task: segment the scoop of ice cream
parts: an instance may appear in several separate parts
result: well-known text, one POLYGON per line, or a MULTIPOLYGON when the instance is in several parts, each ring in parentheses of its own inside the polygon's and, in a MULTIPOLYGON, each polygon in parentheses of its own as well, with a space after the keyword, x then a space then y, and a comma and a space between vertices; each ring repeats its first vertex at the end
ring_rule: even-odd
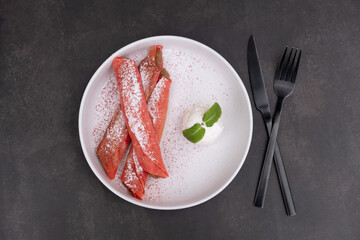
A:
POLYGON ((201 123, 201 127, 205 128, 205 134, 203 138, 198 142, 197 141, 198 144, 207 145, 213 143, 220 135, 224 128, 222 123, 221 118, 212 126, 211 127, 207 127, 202 121, 203 117, 205 113, 209 108, 209 107, 201 105, 195 105, 194 107, 188 110, 185 114, 183 118, 182 127, 183 130, 188 129, 195 125, 197 123, 201 123))

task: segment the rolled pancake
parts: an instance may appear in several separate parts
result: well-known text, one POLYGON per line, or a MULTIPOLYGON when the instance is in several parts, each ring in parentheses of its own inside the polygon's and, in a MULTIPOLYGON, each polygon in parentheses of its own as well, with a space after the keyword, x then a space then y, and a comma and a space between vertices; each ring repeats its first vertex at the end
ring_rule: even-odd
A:
MULTIPOLYGON (((165 124, 166 119, 171 81, 170 78, 162 77, 157 84, 151 96, 148 101, 148 108, 157 136, 159 143, 162 135, 165 124)), ((145 187, 148 175, 142 168, 134 151, 132 145, 129 152, 127 156, 125 165, 122 173, 121 180, 128 188, 133 194, 135 198, 141 199, 145 192, 145 187)))

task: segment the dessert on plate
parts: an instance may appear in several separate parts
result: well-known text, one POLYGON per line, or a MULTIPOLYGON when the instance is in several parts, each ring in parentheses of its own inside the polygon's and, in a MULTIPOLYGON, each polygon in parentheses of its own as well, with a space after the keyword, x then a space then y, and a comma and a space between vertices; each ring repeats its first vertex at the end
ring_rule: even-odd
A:
MULTIPOLYGON (((130 138, 125 121, 124 116, 121 110, 121 105, 119 104, 116 109, 113 116, 97 149, 97 154, 110 180, 114 179, 119 165, 125 154, 130 142, 130 138)), ((163 65, 162 54, 162 45, 156 45, 151 48, 147 57, 142 60, 139 66, 140 73, 145 92, 145 99, 149 98, 157 82, 163 65)))
POLYGON ((143 170, 153 175, 164 178, 168 177, 168 174, 164 165, 159 144, 153 124, 149 112, 147 108, 146 101, 142 85, 140 74, 134 60, 117 57, 113 61, 113 66, 119 88, 120 94, 121 109, 124 115, 126 124, 131 138, 134 151, 143 170))
MULTIPOLYGON (((168 76, 161 76, 159 81, 156 85, 154 90, 151 96, 148 101, 148 108, 157 136, 159 142, 160 142, 166 119, 169 96, 169 93, 171 81, 168 76)), ((133 194, 136 198, 141 199, 145 192, 145 186, 147 179, 148 175, 142 168, 134 151, 132 145, 129 152, 126 158, 124 169, 122 173, 121 180, 128 188, 133 194)))

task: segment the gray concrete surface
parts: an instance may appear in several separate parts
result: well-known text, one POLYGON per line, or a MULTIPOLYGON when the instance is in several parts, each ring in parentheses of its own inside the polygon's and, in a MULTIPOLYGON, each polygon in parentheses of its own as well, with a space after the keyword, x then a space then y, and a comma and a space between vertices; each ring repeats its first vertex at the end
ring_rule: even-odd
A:
POLYGON ((360 106, 360 2, 355 0, 273 1, 88 1, 65 0, 16 1, 0 1, 0 239, 276 239, 283 240, 294 239, 360 239, 360 146, 360 106), (196 207, 177 211, 156 211, 135 206, 119 198, 102 185, 92 172, 83 155, 79 141, 77 124, 78 112, 82 94, 91 76, 104 60, 119 48, 138 39, 165 34, 184 36, 197 40, 215 49, 233 65, 250 92, 246 58, 246 47, 250 34, 255 34, 271 103, 276 100, 272 90, 272 80, 277 63, 285 45, 303 48, 303 57, 295 91, 286 103, 278 139, 289 177, 297 209, 297 217, 286 217, 277 180, 273 169, 264 209, 254 208, 252 203, 267 141, 266 133, 260 114, 254 109, 254 132, 251 147, 245 164, 233 182, 217 197, 196 207))

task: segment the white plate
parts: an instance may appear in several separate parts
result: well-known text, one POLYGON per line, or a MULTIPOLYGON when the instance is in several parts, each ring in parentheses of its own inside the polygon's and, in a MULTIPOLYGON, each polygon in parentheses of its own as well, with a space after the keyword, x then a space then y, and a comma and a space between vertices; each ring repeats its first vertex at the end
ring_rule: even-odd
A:
POLYGON ((250 102, 245 88, 239 76, 227 61, 216 52, 203 44, 187 38, 172 36, 158 36, 137 41, 126 46, 117 51, 104 62, 95 73, 88 84, 82 99, 79 115, 79 131, 82 148, 85 156, 92 170, 104 185, 118 196, 134 204, 148 208, 168 210, 185 208, 197 205, 211 199, 225 188, 237 174, 244 162, 250 145, 252 134, 252 114, 250 102), (113 74, 112 63, 113 58, 117 56, 132 58, 138 63, 145 57, 150 47, 158 44, 163 45, 163 52, 164 66, 171 75, 172 82, 166 123, 161 143, 161 147, 164 161, 170 176, 165 179, 156 179, 149 177, 146 187, 146 192, 142 201, 133 197, 119 179, 123 167, 121 163, 115 180, 109 180, 96 153, 96 147, 101 139, 119 98, 116 82, 113 74), (209 146, 201 146, 190 143, 182 136, 181 127, 181 120, 184 112, 194 104, 212 105, 216 100, 222 108, 223 133, 215 143, 209 146))

